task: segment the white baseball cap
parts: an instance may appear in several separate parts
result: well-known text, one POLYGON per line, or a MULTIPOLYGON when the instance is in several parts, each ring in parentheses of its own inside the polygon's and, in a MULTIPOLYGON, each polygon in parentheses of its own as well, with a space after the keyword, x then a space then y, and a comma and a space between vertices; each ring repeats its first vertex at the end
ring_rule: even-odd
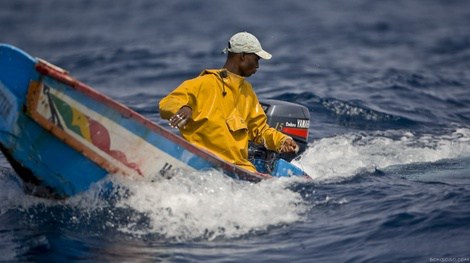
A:
POLYGON ((267 60, 271 59, 272 55, 264 50, 263 50, 261 45, 258 39, 253 35, 247 32, 239 32, 232 36, 229 41, 228 47, 224 49, 224 53, 228 52, 237 53, 253 53, 257 55, 263 59, 267 60))

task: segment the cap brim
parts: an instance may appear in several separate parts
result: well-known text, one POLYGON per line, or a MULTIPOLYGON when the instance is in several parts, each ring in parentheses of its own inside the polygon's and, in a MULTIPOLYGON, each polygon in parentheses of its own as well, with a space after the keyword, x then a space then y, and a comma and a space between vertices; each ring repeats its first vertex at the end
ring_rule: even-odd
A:
POLYGON ((272 58, 272 55, 269 53, 263 50, 260 51, 255 53, 257 55, 263 59, 268 60, 272 58))

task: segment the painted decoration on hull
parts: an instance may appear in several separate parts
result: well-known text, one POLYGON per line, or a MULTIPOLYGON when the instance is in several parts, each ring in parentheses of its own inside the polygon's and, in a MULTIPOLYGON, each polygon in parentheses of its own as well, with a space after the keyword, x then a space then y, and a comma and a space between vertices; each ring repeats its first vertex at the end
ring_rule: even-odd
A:
POLYGON ((62 85, 47 77, 38 82, 31 82, 28 92, 28 114, 39 124, 63 141, 95 162, 111 173, 121 173, 127 175, 136 175, 140 176, 157 174, 170 165, 180 167, 186 170, 192 170, 189 166, 173 158, 112 120, 96 112, 72 97, 72 93, 68 94, 62 85))
POLYGON ((64 130, 66 129, 72 132, 98 148, 120 162, 140 175, 142 175, 142 172, 139 167, 135 162, 129 162, 125 153, 115 149, 111 149, 111 137, 107 128, 94 119, 87 115, 52 93, 50 87, 44 84, 43 91, 44 96, 48 103, 48 107, 44 110, 49 110, 50 120, 55 125, 64 130))

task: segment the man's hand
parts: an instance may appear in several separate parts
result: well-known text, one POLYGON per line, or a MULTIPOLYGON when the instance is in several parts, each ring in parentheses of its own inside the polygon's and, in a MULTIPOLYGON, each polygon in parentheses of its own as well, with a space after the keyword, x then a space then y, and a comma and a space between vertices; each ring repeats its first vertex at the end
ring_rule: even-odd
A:
POLYGON ((180 108, 176 114, 169 118, 169 125, 174 128, 182 127, 186 124, 188 119, 192 116, 192 109, 188 106, 184 106, 180 108))
POLYGON ((295 152, 297 153, 299 150, 299 148, 295 141, 291 138, 289 137, 285 139, 285 140, 281 146, 280 153, 295 152))

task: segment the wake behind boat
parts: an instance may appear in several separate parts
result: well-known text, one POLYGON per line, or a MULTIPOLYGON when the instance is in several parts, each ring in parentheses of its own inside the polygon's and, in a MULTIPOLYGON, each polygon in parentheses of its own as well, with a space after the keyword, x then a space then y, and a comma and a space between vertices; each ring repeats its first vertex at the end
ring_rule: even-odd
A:
MULTIPOLYGON (((134 177, 170 177, 177 172, 186 172, 219 169, 232 178, 256 182, 276 176, 306 176, 303 171, 280 157, 292 159, 292 156, 280 156, 257 146, 250 147, 250 157, 260 173, 253 173, 225 161, 209 152, 194 146, 176 134, 149 120, 122 104, 100 93, 70 76, 66 71, 43 60, 32 57, 26 53, 10 45, 0 44, 0 149, 24 183, 28 191, 35 195, 59 198, 69 197, 86 190, 93 184, 104 178, 109 174, 119 174, 134 177)), ((271 100, 262 103, 269 118, 269 124, 290 135, 298 142, 302 151, 307 146, 309 114, 305 107, 290 103, 271 100)))

